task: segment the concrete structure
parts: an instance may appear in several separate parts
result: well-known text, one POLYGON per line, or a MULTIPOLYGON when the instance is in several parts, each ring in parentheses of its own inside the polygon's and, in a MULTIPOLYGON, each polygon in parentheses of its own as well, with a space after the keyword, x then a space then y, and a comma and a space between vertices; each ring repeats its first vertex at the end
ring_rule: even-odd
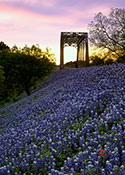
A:
POLYGON ((60 45, 60 69, 63 69, 64 67, 64 47, 68 46, 72 46, 77 48, 77 68, 78 66, 78 61, 80 60, 85 61, 85 66, 88 66, 89 64, 89 56, 88 41, 88 33, 80 32, 61 32, 60 45), (81 54, 81 59, 80 57, 81 54))

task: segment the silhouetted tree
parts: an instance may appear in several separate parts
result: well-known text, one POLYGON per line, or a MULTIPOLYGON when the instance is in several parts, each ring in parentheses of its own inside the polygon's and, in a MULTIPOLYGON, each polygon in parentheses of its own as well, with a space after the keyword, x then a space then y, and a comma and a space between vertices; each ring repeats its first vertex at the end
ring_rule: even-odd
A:
POLYGON ((3 50, 9 50, 10 49, 9 46, 7 46, 2 40, 0 43, 0 51, 3 50))
POLYGON ((2 100, 3 96, 4 88, 4 84, 5 78, 3 68, 0 64, 0 100, 2 100))
POLYGON ((100 12, 95 16, 93 21, 89 24, 89 28, 90 38, 91 43, 98 47, 106 48, 110 50, 110 51, 115 53, 118 55, 124 55, 125 53, 125 9, 114 8, 116 9, 111 9, 109 16, 105 16, 100 12))
POLYGON ((3 51, 5 52, 1 52, 0 57, 0 65, 2 65, 4 69, 5 75, 5 84, 6 96, 13 96, 13 94, 15 91, 19 93, 20 91, 20 94, 23 90, 28 94, 26 95, 30 95, 30 89, 35 82, 37 80, 43 77, 48 75, 54 69, 55 65, 52 63, 45 57, 41 59, 37 59, 35 56, 27 55, 23 53, 16 52, 16 53, 9 52, 3 51))

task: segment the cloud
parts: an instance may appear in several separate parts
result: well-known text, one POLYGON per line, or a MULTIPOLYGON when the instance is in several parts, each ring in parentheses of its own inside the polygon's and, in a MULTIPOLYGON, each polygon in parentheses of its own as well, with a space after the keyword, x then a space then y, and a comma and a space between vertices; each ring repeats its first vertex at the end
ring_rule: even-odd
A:
POLYGON ((56 43, 57 45, 61 28, 66 24, 69 25, 67 24, 73 25, 73 20, 64 16, 63 15, 60 19, 58 16, 50 16, 43 14, 39 14, 30 12, 23 9, 18 9, 10 7, 4 6, 0 6, 0 38, 3 40, 8 41, 12 43, 12 41, 15 43, 22 43, 26 44, 33 43, 44 43, 44 45, 52 44, 52 45, 56 43))
POLYGON ((32 12, 40 14, 55 15, 59 15, 63 13, 63 11, 61 7, 57 7, 56 0, 51 0, 47 1, 43 0, 21 0, 23 1, 17 0, 0 0, 0 2, 1 4, 16 8, 20 8, 24 9, 28 11, 32 11, 32 12))
POLYGON ((116 7, 120 7, 119 6, 123 7, 125 6, 125 2, 122 0, 108 0, 102 1, 98 0, 92 1, 94 0, 69 0, 71 1, 65 0, 20 0, 0 0, 0 4, 1 4, 15 8, 19 8, 23 9, 27 11, 30 11, 34 13, 47 15, 50 16, 57 16, 68 15, 69 13, 69 9, 71 9, 79 11, 86 11, 90 9, 96 10, 94 9, 97 7, 101 7, 99 6, 106 8, 116 7))

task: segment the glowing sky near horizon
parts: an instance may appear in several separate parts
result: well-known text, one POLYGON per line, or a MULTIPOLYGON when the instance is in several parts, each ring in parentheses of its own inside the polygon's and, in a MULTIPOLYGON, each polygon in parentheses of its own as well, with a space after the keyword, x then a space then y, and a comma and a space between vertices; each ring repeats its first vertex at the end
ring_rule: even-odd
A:
MULTIPOLYGON (((125 8, 125 0, 104 0, 106 1, 95 0, 54 0, 0 0, 0 41, 4 42, 11 47, 16 44, 18 47, 22 47, 26 44, 30 46, 34 44, 39 44, 43 51, 47 47, 52 48, 52 52, 56 54, 57 64, 59 64, 60 46, 60 32, 65 31, 71 31, 88 32, 88 24, 92 21, 94 17, 98 12, 102 12, 104 15, 108 15, 111 8, 125 8)), ((65 48, 65 62, 72 61, 76 59, 76 50, 69 47, 70 48, 65 48)))

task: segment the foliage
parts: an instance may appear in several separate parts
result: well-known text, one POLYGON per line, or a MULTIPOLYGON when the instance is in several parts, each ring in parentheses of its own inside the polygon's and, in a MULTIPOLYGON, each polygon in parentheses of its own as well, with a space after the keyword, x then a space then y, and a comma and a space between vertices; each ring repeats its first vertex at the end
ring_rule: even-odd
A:
POLYGON ((11 49, 8 47, 10 46, 7 46, 2 40, 0 43, 0 51, 7 50, 11 49))
POLYGON ((49 61, 55 64, 56 63, 56 59, 54 54, 51 52, 51 48, 46 48, 46 50, 44 51, 40 48, 38 44, 34 45, 32 45, 31 48, 26 45, 22 48, 23 49, 17 47, 16 45, 11 48, 11 51, 14 52, 25 53, 23 54, 34 56, 39 59, 46 58, 48 58, 49 61))
POLYGON ((51 52, 53 50, 50 48, 46 48, 45 52, 44 50, 43 53, 43 57, 45 57, 49 59, 51 61, 49 62, 56 63, 56 61, 55 54, 51 52))
POLYGON ((118 63, 125 63, 125 55, 121 56, 119 56, 117 60, 118 63))
POLYGON ((77 61, 73 61, 67 62, 64 66, 65 68, 70 67, 75 67, 73 68, 81 67, 85 67, 85 62, 81 60, 80 59, 77 63, 77 61))
POLYGON ((120 55, 124 53, 125 53, 125 9, 114 8, 116 9, 111 9, 109 16, 105 16, 100 12, 95 16, 93 21, 89 24, 89 28, 90 38, 91 43, 98 47, 105 48, 106 48, 111 51, 111 52, 116 54, 116 56, 120 55))
POLYGON ((71 61, 69 63, 68 61, 65 65, 65 67, 74 67, 75 69, 76 65, 75 62, 71 61))
POLYGON ((97 56, 91 56, 91 61, 93 62, 89 65, 96 66, 103 66, 104 64, 104 59, 102 59, 97 56))
POLYGON ((109 58, 110 59, 105 60, 105 64, 107 65, 112 64, 114 63, 113 59, 109 58))
POLYGON ((92 54, 90 56, 90 60, 91 62, 91 58, 96 56, 103 59, 105 63, 108 59, 109 60, 112 59, 114 63, 115 61, 116 63, 116 61, 118 57, 119 56, 115 56, 117 55, 113 52, 112 52, 106 48, 92 47, 92 54))
POLYGON ((2 100, 4 88, 4 84, 5 78, 3 68, 0 64, 0 100, 2 100))
POLYGON ((37 59, 35 56, 27 55, 23 53, 18 52, 12 53, 13 52, 2 51, 0 55, 0 64, 3 66, 5 74, 5 88, 4 92, 5 96, 5 100, 8 97, 15 97, 13 96, 18 95, 22 92, 24 91, 28 94, 26 95, 30 95, 30 88, 34 85, 35 81, 48 75, 49 75, 54 68, 54 64, 49 61, 45 56, 41 59, 37 59))

